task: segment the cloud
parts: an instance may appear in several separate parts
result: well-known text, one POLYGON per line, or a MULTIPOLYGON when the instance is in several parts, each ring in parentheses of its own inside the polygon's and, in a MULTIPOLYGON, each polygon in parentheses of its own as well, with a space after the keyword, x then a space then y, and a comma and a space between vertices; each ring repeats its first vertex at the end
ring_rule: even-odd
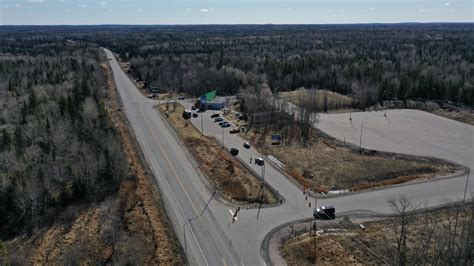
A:
POLYGON ((445 4, 446 6, 450 6, 452 4, 450 2, 446 2, 445 4))
POLYGON ((374 11, 376 9, 372 7, 368 9, 371 11, 374 11))
POLYGON ((103 1, 97 3, 102 7, 105 8, 107 4, 107 2, 103 1))
POLYGON ((137 12, 142 13, 144 11, 142 9, 138 9, 137 12))
POLYGON ((452 9, 448 11, 452 13, 455 12, 457 11, 452 9))
POLYGON ((199 11, 202 13, 208 13, 209 11, 210 10, 204 8, 199 11))
POLYGON ((28 0, 25 2, 34 3, 42 3, 45 1, 43 0, 28 0))
POLYGON ((68 12, 72 11, 69 9, 64 10, 67 12, 68 12))

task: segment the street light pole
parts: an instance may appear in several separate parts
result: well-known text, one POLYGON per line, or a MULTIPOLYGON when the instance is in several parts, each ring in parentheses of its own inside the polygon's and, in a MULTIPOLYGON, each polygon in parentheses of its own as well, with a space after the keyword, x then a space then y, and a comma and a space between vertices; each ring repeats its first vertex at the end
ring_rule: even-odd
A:
POLYGON ((363 120, 361 124, 360 140, 359 153, 362 154, 362 140, 363 126, 363 120))
POLYGON ((222 147, 224 147, 224 127, 220 127, 222 128, 222 147))
POLYGON ((468 172, 466 180, 465 188, 464 192, 463 201, 464 204, 466 198, 468 186, 470 174, 470 170, 472 169, 468 168, 468 172))
POLYGON ((201 113, 201 136, 203 136, 203 113, 201 113))

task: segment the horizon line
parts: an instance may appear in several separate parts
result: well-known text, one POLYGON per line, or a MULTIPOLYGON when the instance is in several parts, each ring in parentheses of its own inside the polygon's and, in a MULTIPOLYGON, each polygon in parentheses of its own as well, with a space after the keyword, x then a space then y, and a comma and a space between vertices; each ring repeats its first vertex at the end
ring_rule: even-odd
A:
POLYGON ((172 24, 126 24, 115 23, 95 24, 10 24, 0 25, 0 27, 31 26, 98 26, 266 26, 264 25, 273 26, 295 26, 300 25, 304 26, 319 25, 381 25, 410 24, 474 24, 474 21, 450 21, 446 22, 438 21, 425 22, 409 21, 402 21, 398 22, 352 22, 330 23, 207 23, 209 24, 201 23, 195 23, 182 24, 178 23, 172 24))

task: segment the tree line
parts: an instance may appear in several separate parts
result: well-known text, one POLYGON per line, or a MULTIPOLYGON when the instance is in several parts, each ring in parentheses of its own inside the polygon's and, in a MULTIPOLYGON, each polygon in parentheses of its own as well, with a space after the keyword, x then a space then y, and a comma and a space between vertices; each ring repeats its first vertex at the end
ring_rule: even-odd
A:
POLYGON ((470 24, 370 24, 366 25, 291 25, 177 26, 143 26, 84 29, 74 34, 77 39, 96 42, 112 49, 125 60, 131 62, 131 75, 161 89, 184 92, 190 95, 198 95, 205 91, 217 89, 220 94, 234 94, 262 80, 274 92, 294 90, 301 87, 333 91, 353 97, 355 107, 363 108, 389 100, 445 100, 457 104, 474 105, 474 93, 473 67, 474 59, 474 26, 470 24))

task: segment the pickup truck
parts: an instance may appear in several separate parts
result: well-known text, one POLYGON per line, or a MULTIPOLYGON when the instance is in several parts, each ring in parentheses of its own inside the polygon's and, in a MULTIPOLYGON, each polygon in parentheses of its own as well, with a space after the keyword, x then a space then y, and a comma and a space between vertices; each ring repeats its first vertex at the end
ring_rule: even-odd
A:
POLYGON ((313 215, 316 219, 329 220, 335 219, 335 209, 333 206, 329 206, 323 206, 315 208, 313 215))

